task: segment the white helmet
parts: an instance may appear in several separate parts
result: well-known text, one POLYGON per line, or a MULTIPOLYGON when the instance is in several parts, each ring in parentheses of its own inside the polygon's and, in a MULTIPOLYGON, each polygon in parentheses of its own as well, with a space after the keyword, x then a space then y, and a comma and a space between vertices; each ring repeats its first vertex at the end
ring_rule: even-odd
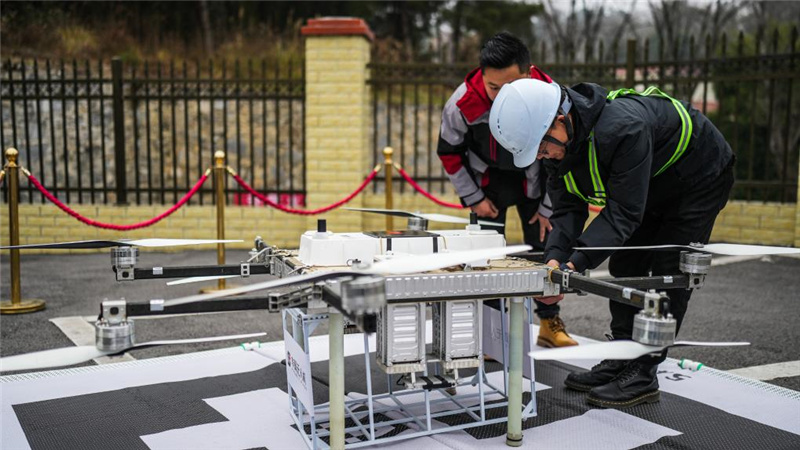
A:
POLYGON ((556 83, 548 83, 540 80, 524 78, 504 85, 493 102, 489 119, 490 130, 495 139, 507 150, 513 154, 514 165, 521 168, 527 167, 535 161, 541 140, 550 127, 555 117, 561 102, 561 87, 556 83))

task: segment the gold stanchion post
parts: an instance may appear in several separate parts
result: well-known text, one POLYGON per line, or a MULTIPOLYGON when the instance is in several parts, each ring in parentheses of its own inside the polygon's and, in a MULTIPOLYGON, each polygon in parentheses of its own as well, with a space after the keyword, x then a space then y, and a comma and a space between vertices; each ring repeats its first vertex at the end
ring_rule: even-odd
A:
MULTIPOLYGON (((215 151, 214 156, 215 164, 213 169, 216 206, 216 215, 217 239, 221 240, 225 239, 224 217, 225 197, 225 179, 227 168, 225 165, 225 153, 222 151, 215 151)), ((217 243, 217 259, 219 265, 225 265, 225 247, 223 243, 217 243)), ((207 288, 201 289, 201 293, 206 293, 218 290, 224 290, 226 287, 226 279, 219 279, 216 288, 207 288)))
MULTIPOLYGON (((388 146, 383 149, 385 169, 385 209, 393 209, 393 197, 392 188, 393 184, 392 179, 392 174, 393 164, 392 160, 393 148, 388 146)), ((386 215, 386 231, 393 231, 393 215, 386 215)))
MULTIPOLYGON (((225 202, 225 177, 226 173, 225 158, 225 154, 222 150, 214 153, 215 165, 214 170, 216 186, 217 239, 221 240, 225 240, 224 214, 225 202)), ((218 264, 222 265, 225 264, 225 247, 223 243, 217 243, 217 250, 218 264)), ((218 282, 218 289, 223 290, 226 286, 226 280, 221 278, 218 282)))
MULTIPOLYGON (((21 300, 20 265, 20 255, 18 249, 11 249, 10 254, 11 290, 11 301, 0 301, 0 314, 19 314, 39 311, 45 309, 45 302, 37 299, 21 300)), ((17 165, 18 151, 10 147, 5 153, 7 159, 6 174, 8 186, 9 208, 9 228, 10 246, 19 245, 19 213, 18 209, 19 195, 19 166, 17 165)))

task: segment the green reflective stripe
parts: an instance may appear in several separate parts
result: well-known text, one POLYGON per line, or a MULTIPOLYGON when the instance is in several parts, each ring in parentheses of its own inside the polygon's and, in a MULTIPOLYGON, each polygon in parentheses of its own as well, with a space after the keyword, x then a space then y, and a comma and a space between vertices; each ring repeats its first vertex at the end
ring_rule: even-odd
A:
POLYGON ((670 99, 678 112, 682 122, 681 135, 678 146, 673 154, 667 162, 655 173, 654 177, 659 175, 676 162, 681 157, 688 147, 689 142, 693 131, 693 124, 688 111, 686 109, 679 101, 670 97, 670 99))
POLYGON ((579 197, 583 201, 590 204, 601 207, 606 205, 606 201, 603 199, 597 199, 589 197, 585 197, 579 190, 576 183, 574 178, 571 172, 568 172, 564 177, 565 184, 568 192, 579 197))
POLYGON ((588 203, 595 206, 603 207, 606 205, 606 201, 603 199, 588 198, 586 203, 588 203))
POLYGON ((587 197, 582 194, 578 188, 575 179, 571 172, 567 173, 564 178, 568 192, 579 197, 582 201, 598 206, 606 206, 605 198, 607 197, 603 183, 599 173, 596 152, 593 143, 593 132, 591 132, 589 142, 589 169, 594 191, 594 197, 587 197))
MULTIPOLYGON (((658 176, 680 159, 688 147, 693 130, 693 124, 688 111, 679 101, 665 93, 655 86, 651 86, 641 93, 631 88, 625 88, 612 91, 607 94, 607 99, 612 100, 625 95, 655 96, 668 99, 676 109, 681 120, 681 133, 678 145, 676 149, 669 159, 652 177, 658 176)), ((605 206, 607 197, 604 185, 600 176, 595 147, 593 141, 594 134, 592 130, 589 137, 589 170, 595 195, 591 197, 585 197, 578 189, 577 184, 571 172, 567 173, 564 178, 568 192, 579 197, 583 201, 596 206, 605 206)))
POLYGON ((581 198, 583 201, 588 202, 588 199, 582 195, 582 194, 577 188, 573 175, 570 170, 564 177, 565 182, 566 186, 568 192, 581 198))
POLYGON ((593 132, 591 132, 589 140, 589 166, 590 174, 596 198, 605 198, 606 194, 604 186, 599 173, 595 148, 593 142, 593 132))
POLYGON ((674 153, 669 159, 653 176, 658 176, 676 162, 683 154, 687 148, 693 131, 693 124, 689 114, 685 107, 677 100, 665 93, 655 86, 651 86, 641 93, 629 88, 620 89, 610 92, 607 96, 611 101, 621 95, 625 95, 658 96, 670 100, 678 113, 682 123, 681 134, 678 145, 674 153))

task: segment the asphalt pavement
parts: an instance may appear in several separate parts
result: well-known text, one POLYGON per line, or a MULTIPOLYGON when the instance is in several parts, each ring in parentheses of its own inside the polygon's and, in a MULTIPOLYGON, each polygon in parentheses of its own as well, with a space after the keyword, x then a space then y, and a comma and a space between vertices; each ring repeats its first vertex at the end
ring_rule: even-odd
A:
MULTIPOLYGON (((688 358, 718 369, 729 370, 769 364, 800 361, 800 258, 772 257, 727 264, 713 267, 703 287, 694 293, 679 339, 702 341, 750 341, 752 346, 735 348, 678 348, 669 352, 672 358, 688 358)), ((213 286, 214 282, 167 287, 164 280, 115 281, 108 254, 26 255, 22 253, 22 297, 46 300, 47 310, 30 314, 0 316, 0 355, 4 356, 73 345, 65 335, 50 319, 74 316, 97 316, 103 299, 147 300, 163 298, 168 299, 197 293, 200 287, 213 286)), ((219 335, 267 332, 262 341, 281 340, 281 314, 253 311, 243 312, 137 319, 136 332, 138 342, 160 339, 180 339, 219 335)), ((571 333, 600 340, 607 331, 610 318, 606 299, 594 296, 572 296, 562 302, 562 315, 571 333)), ((142 250, 138 267, 202 265, 216 263, 215 251, 188 251, 177 253, 161 253, 142 250)), ((210 343, 149 348, 131 351, 132 357, 139 359, 231 346, 231 342, 210 343)), ((0 299, 9 299, 9 255, 4 252, 0 257, 0 299)), ((774 378, 765 382, 800 391, 800 375, 774 378)), ((228 264, 247 259, 245 251, 228 251, 228 264)), ((247 280, 228 281, 231 286, 266 280, 262 277, 252 277, 247 280)), ((316 333, 327 332, 324 327, 316 333)))

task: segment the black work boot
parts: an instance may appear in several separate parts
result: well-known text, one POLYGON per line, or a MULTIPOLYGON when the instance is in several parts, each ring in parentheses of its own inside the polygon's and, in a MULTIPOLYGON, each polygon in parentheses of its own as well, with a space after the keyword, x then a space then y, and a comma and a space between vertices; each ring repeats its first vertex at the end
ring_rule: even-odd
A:
POLYGON ((607 384, 591 389, 587 398, 588 403, 601 407, 612 408, 628 408, 643 403, 654 403, 660 401, 660 395, 657 377, 658 364, 644 364, 637 362, 630 362, 625 369, 615 378, 607 384))
POLYGON ((604 360, 587 371, 576 371, 569 374, 565 380, 564 383, 568 388, 583 392, 588 392, 593 388, 607 384, 626 368, 630 361, 612 360, 604 360))

